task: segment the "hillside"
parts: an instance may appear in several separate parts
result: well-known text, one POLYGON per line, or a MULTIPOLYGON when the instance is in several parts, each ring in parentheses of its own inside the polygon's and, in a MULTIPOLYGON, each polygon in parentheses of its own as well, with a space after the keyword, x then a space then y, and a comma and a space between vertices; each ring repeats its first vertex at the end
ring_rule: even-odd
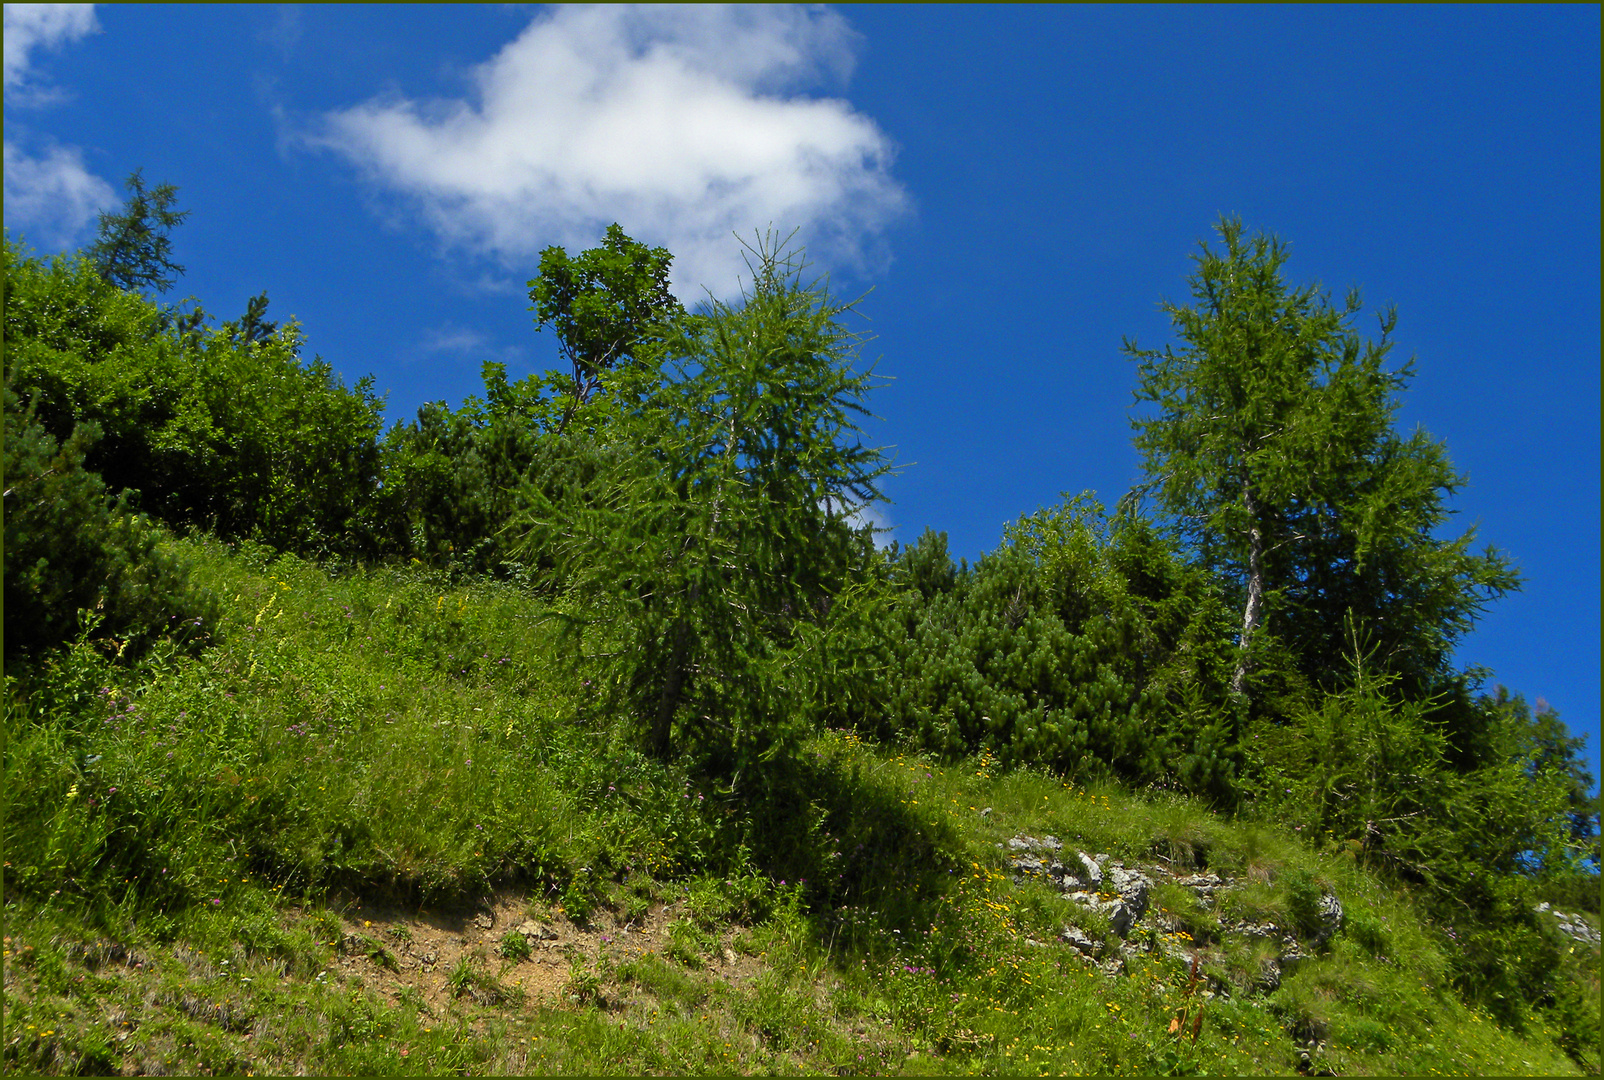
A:
POLYGON ((1411 364, 1389 365, 1391 311, 1374 341, 1351 328, 1359 307, 1284 281, 1285 244, 1223 218, 1191 281, 1196 307, 1168 307, 1181 350, 1126 347, 1147 412, 1133 423, 1146 477, 1111 513, 1089 491, 1019 517, 975 565, 951 559, 944 532, 881 548, 867 523, 894 462, 857 427, 877 383, 842 304, 778 235, 756 237, 748 292, 686 312, 667 289, 672 256, 610 227, 596 250, 545 249, 528 296, 571 367, 511 382, 502 363, 483 364, 484 399, 430 403, 388 428, 370 377, 349 387, 256 297, 240 319, 216 324, 133 291, 177 268, 132 240, 155 226, 134 174, 132 200, 89 254, 39 259, 8 234, 4 248, 5 1063, 55 1072, 1520 1072, 1599 1071, 1598 804, 1579 735, 1458 656, 1486 607, 1522 582, 1509 555, 1447 531, 1460 477, 1440 440, 1394 429, 1411 364))
POLYGON ((160 643, 138 662, 116 659, 116 642, 84 640, 8 685, 5 776, 5 1068, 50 1073, 525 1073, 1150 1074, 1154 1073, 1575 1075, 1589 1052, 1563 1024, 1565 1000, 1598 1001, 1598 918, 1544 919, 1541 939, 1568 991, 1518 1025, 1466 1005, 1450 974, 1455 929, 1423 920, 1415 898, 1344 850, 1252 813, 1216 814, 1201 799, 1152 788, 1073 784, 1042 768, 1004 768, 990 754, 948 762, 838 729, 810 733, 767 794, 707 780, 682 764, 643 755, 598 704, 602 666, 575 660, 558 632, 577 602, 478 577, 456 578, 420 565, 352 570, 198 535, 161 543, 221 605, 185 648, 160 643))

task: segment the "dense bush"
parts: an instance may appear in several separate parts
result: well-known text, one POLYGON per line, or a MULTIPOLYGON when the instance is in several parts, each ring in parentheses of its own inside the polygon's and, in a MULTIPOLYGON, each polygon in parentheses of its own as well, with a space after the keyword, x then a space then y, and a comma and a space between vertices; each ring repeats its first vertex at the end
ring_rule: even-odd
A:
POLYGON ((453 413, 444 402, 430 402, 419 408, 415 421, 395 425, 385 437, 385 501, 392 527, 387 546, 432 563, 447 562, 476 573, 494 570, 504 559, 496 532, 514 505, 517 486, 536 451, 525 430, 513 425, 485 422, 482 411, 466 407, 453 413))
POLYGON ((827 689, 824 668, 814 680, 813 701, 822 722, 864 725, 881 737, 901 737, 950 759, 989 750, 1005 762, 1041 764, 1079 777, 1111 773, 1132 782, 1171 785, 1230 799, 1235 767, 1233 713, 1221 707, 1229 661, 1221 627, 1228 614, 1208 584, 1141 520, 1107 521, 1097 503, 1083 497, 1023 518, 1009 529, 1004 544, 973 567, 954 568, 943 536, 929 531, 912 548, 892 550, 882 572, 834 601, 818 654, 837 685, 827 689))
POLYGON ((1269 782, 1258 799, 1260 812, 1288 823, 1317 845, 1351 856, 1415 895, 1440 929, 1454 978, 1463 992, 1509 1024, 1525 1023, 1531 1006, 1552 997, 1564 950, 1554 933, 1542 927, 1535 912, 1539 880, 1584 880, 1572 850, 1570 806, 1577 744, 1550 742, 1519 698, 1484 695, 1469 703, 1482 746, 1475 755, 1450 753, 1454 729, 1470 722, 1458 716, 1451 726, 1430 703, 1413 700, 1398 691, 1399 676, 1375 670, 1357 629, 1350 624, 1349 684, 1280 730, 1260 729, 1254 755, 1269 782))
POLYGON ((224 326, 190 357, 190 379, 172 417, 156 432, 156 447, 165 465, 165 484, 148 498, 153 510, 171 521, 207 526, 226 537, 248 538, 306 554, 364 553, 372 548, 370 509, 379 481, 378 439, 383 408, 366 377, 348 391, 321 357, 305 364, 299 358, 302 336, 293 320, 265 342, 238 343, 224 326))
POLYGON ((532 487, 542 502, 557 506, 584 495, 609 458, 584 422, 602 410, 601 402, 576 414, 580 421, 563 434, 554 430, 560 419, 560 402, 547 392, 548 380, 534 377, 509 385, 503 364, 484 365, 485 400, 471 397, 454 412, 443 401, 424 404, 414 421, 398 423, 388 431, 383 444, 383 489, 377 502, 381 520, 374 531, 384 549, 457 572, 515 576, 551 587, 560 576, 554 552, 525 544, 515 545, 504 527, 530 505, 532 487))
POLYGON ((78 424, 62 445, 21 408, 10 387, 5 388, 4 596, 6 660, 34 660, 65 641, 91 634, 111 639, 119 655, 137 656, 160 634, 198 639, 215 616, 215 600, 189 587, 185 565, 159 547, 160 531, 145 517, 130 511, 125 496, 110 497, 101 478, 85 467, 85 455, 100 433, 93 423, 78 424))
POLYGON ((163 482, 154 444, 157 430, 174 414, 188 374, 180 359, 178 345, 161 333, 159 309, 143 298, 106 283, 86 260, 61 256, 46 262, 25 255, 8 235, 4 247, 5 287, 4 333, 7 381, 44 430, 60 443, 68 440, 79 422, 94 422, 102 437, 88 450, 87 467, 102 475, 111 491, 157 487, 163 482))
POLYGON ((171 333, 165 313, 149 301, 110 285, 82 258, 58 257, 47 263, 26 256, 8 237, 5 244, 7 369, 13 388, 47 433, 65 442, 80 422, 94 422, 103 436, 87 452, 86 463, 112 491, 131 490, 131 504, 176 526, 193 525, 310 554, 372 550, 373 497, 378 489, 378 439, 382 407, 367 379, 346 390, 324 360, 301 361, 301 333, 293 321, 261 341, 229 322, 203 333, 171 333))

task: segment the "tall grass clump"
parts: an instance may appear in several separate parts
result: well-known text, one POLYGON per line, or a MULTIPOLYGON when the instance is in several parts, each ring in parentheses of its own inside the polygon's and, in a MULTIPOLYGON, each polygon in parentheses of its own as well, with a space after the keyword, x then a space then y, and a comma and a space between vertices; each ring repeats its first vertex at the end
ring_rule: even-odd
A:
POLYGON ((95 905, 133 895, 152 911, 227 904, 241 882, 265 878, 291 891, 347 886, 387 887, 422 896, 461 894, 504 880, 542 881, 566 890, 578 874, 606 875, 625 868, 658 873, 700 858, 712 838, 706 804, 686 774, 617 740, 593 708, 595 693, 583 674, 553 660, 517 586, 481 581, 449 588, 420 567, 373 570, 335 578, 292 556, 239 560, 217 541, 193 540, 175 545, 194 559, 196 579, 226 598, 232 612, 217 629, 218 645, 203 655, 123 666, 81 641, 29 683, 9 683, 6 845, 14 884, 32 894, 95 905))

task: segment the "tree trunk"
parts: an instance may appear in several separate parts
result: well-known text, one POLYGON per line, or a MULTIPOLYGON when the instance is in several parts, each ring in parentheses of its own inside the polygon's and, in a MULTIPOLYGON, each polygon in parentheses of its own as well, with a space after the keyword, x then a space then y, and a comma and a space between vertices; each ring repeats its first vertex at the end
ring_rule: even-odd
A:
POLYGON ((648 739, 649 752, 658 759, 665 760, 670 756, 673 717, 680 701, 690 650, 691 627, 687 618, 679 618, 675 623, 671 632, 672 640, 666 675, 660 694, 657 711, 648 739))
MULTIPOLYGON (((692 654, 693 636, 692 618, 701 592, 701 584, 691 584, 687 590, 684 609, 672 628, 667 670, 659 697, 657 712, 648 735, 649 752, 660 759, 668 760, 672 749, 672 726, 674 714, 680 703, 692 654)), ((699 546, 706 546, 711 553, 718 532, 722 513, 723 484, 721 480, 715 495, 706 545, 698 545, 693 535, 688 535, 681 555, 681 559, 690 559, 699 546)), ((726 460, 733 459, 736 451, 736 432, 732 413, 727 440, 726 460)))
POLYGON ((1238 656, 1231 682, 1232 695, 1239 698, 1245 696, 1243 686, 1249 663, 1249 650, 1252 638, 1262 619, 1264 585, 1263 550, 1263 536, 1257 517, 1255 503, 1250 486, 1244 481, 1243 490, 1244 501, 1249 515, 1249 577, 1238 656))

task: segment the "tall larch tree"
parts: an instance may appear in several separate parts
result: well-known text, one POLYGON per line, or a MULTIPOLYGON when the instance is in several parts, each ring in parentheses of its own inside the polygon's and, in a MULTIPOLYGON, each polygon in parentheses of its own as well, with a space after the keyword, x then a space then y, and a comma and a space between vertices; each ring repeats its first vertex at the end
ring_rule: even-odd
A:
POLYGON ((1180 345, 1145 351, 1128 339, 1123 350, 1137 365, 1136 403, 1156 406, 1131 420, 1146 476, 1132 496, 1152 496, 1174 527, 1235 590, 1243 613, 1232 692, 1246 698, 1255 659, 1272 627, 1312 682, 1329 688, 1343 679, 1344 624, 1350 617, 1375 649, 1375 657, 1413 693, 1428 693, 1448 676, 1454 647, 1489 601, 1520 584, 1513 565, 1494 548, 1473 554, 1474 527, 1453 540, 1436 535, 1450 515, 1445 502, 1465 481, 1449 462, 1445 446, 1420 429, 1403 436, 1393 427, 1400 393, 1413 377, 1413 361, 1388 367, 1395 310, 1380 316, 1380 340, 1365 340, 1351 326, 1362 305, 1355 289, 1338 308, 1315 285, 1293 288, 1282 277, 1288 249, 1272 236, 1245 236, 1240 220, 1219 222, 1223 251, 1202 244, 1190 282, 1194 305, 1165 304, 1180 345))

